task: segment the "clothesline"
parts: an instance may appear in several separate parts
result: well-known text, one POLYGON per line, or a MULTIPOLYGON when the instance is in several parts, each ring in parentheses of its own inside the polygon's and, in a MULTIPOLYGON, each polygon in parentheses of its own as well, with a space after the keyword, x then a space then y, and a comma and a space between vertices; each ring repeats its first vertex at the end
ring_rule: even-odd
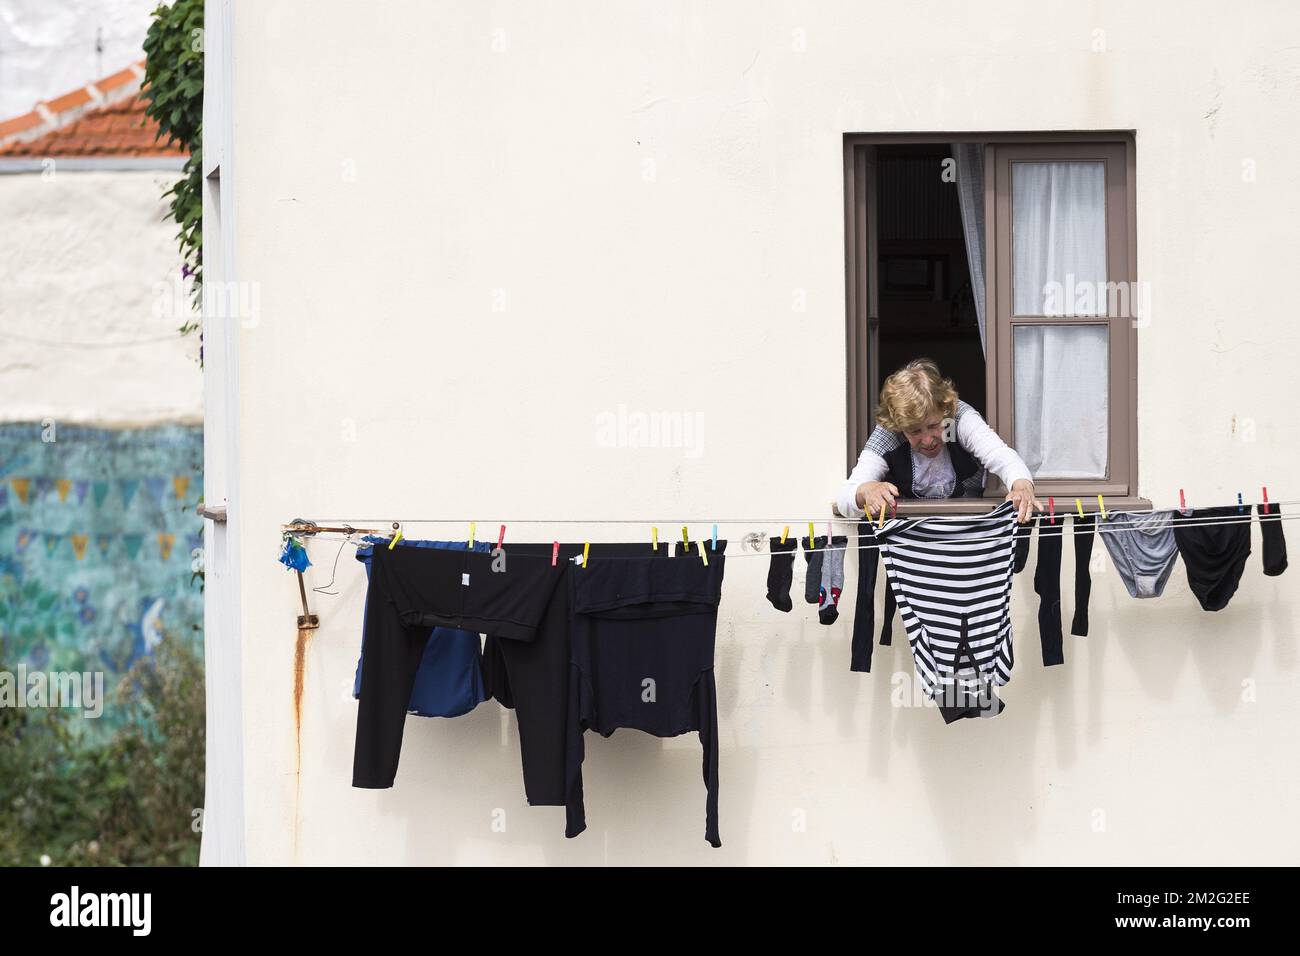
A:
MULTIPOLYGON (((823 526, 827 523, 856 525, 868 519, 820 515, 812 518, 751 518, 741 519, 697 518, 678 519, 658 518, 626 518, 496 519, 500 524, 634 524, 665 527, 695 524, 792 526, 812 524, 823 526)), ((486 527, 488 523, 481 518, 398 518, 373 517, 369 518, 323 518, 313 520, 316 525, 334 524, 348 526, 370 523, 429 524, 460 524, 481 523, 486 527)), ((987 518, 987 513, 948 515, 907 515, 903 517, 941 520, 977 520, 987 518)), ((1247 510, 1257 503, 1262 505, 1266 502, 1250 502, 1244 500, 1240 503, 1233 501, 1220 505, 1195 505, 1188 510, 1202 510, 1214 507, 1241 507, 1247 510)), ((1166 510, 1176 511, 1176 508, 1131 510, 1106 508, 1106 514, 1121 514, 1144 515, 1166 510)), ((962 501, 967 499, 936 498, 932 499, 901 499, 910 504, 962 501)), ((1270 500, 1267 505, 1298 505, 1300 500, 1270 500)), ((1055 513, 1058 518, 1070 515, 1077 515, 1077 511, 1063 507, 1055 513)), ((1095 507, 1086 514, 1100 514, 1095 507)), ((998 501, 993 504, 994 509, 1006 501, 998 501)), ((1039 515, 1047 517, 1046 507, 1039 515)), ((1071 496, 1072 501, 1083 496, 1071 496)))
MULTIPOLYGON (((1198 527, 1247 523, 1257 520, 1253 512, 1245 511, 1239 515, 1235 515, 1225 518, 1209 518, 1199 519, 1192 517, 1178 522, 1176 526, 1187 527, 1198 527)), ((727 558, 750 557, 770 557, 772 553, 765 551, 737 551, 724 553, 727 558)), ((1090 530, 1100 534, 1108 534, 1131 531, 1128 527, 1108 527, 1098 521, 1090 530)), ((350 541, 353 536, 340 533, 323 532, 311 536, 316 539, 350 541)), ((1258 520, 1281 521, 1300 519, 1300 513, 1293 514, 1260 516, 1258 520)), ((1004 534, 965 538, 966 542, 991 542, 1001 540, 1004 534)), ((860 551, 865 550, 878 550, 880 546, 876 544, 859 544, 851 547, 846 544, 844 550, 860 551)), ((1049 537, 1055 525, 1039 523, 1039 536, 1046 530, 1049 537)), ((1147 511, 1137 512, 1113 512, 1108 510, 1108 514, 1128 514, 1149 515, 1156 512, 1147 511)), ((804 553, 832 550, 828 547, 803 548, 804 553)), ((918 516, 914 518, 905 518, 901 520, 936 520, 937 516, 918 516)), ((709 535, 691 539, 693 544, 710 541, 709 535)), ((674 543, 666 536, 660 542, 660 546, 669 547, 674 543)), ((1270 501, 1270 505, 1277 505, 1299 503, 1288 501, 1270 501)), ((1077 519, 1077 514, 1066 515, 1058 514, 1057 518, 1073 517, 1077 519)), ((509 541, 503 546, 508 558, 509 554, 509 541)), ((1063 521, 1057 536, 1064 536, 1063 521)), ((1025 524, 1016 527, 1028 529, 1031 525, 1025 524)), ((865 519, 852 524, 866 523, 865 519)), ((967 520, 979 516, 965 516, 967 520)), ((797 539, 803 536, 791 535, 797 539)), ((1045 514, 1038 517, 1045 519, 1045 514)), ((724 522, 713 522, 719 524, 724 522)))

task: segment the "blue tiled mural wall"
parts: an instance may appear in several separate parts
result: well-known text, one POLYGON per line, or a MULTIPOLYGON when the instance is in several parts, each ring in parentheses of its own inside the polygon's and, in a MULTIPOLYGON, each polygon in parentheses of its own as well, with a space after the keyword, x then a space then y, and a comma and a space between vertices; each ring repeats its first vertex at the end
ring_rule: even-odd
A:
POLYGON ((202 486, 202 428, 176 425, 117 430, 58 425, 0 424, 0 668, 51 671, 104 671, 109 681, 151 650, 163 632, 201 644, 203 613, 201 583, 193 574, 201 567, 202 521, 195 513, 202 486))

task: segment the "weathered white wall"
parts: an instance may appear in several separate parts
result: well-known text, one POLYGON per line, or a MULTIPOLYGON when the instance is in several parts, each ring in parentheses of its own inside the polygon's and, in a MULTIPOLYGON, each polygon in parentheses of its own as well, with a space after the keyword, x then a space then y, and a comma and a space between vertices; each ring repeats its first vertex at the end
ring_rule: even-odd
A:
POLYGON ((0 175, 0 337, 0 420, 72 422, 114 426, 202 422, 202 406, 198 335, 177 332, 189 317, 189 299, 180 284, 182 263, 163 193, 176 181, 179 172, 123 171, 61 171, 57 160, 48 172, 0 175))
MULTIPOLYGON (((622 733, 588 740, 588 833, 566 842, 561 810, 525 806, 513 718, 491 703, 454 722, 410 719, 397 788, 379 793, 349 788, 355 716, 348 694, 359 638, 363 574, 348 549, 337 568, 338 597, 311 595, 324 623, 308 653, 300 780, 295 776, 292 665, 298 597, 293 577, 274 563, 280 523, 294 517, 474 517, 482 536, 506 519, 512 538, 647 536, 649 526, 535 525, 520 519, 594 517, 693 519, 697 533, 715 519, 819 515, 844 472, 844 259, 842 136, 846 131, 1136 129, 1139 277, 1154 283, 1154 318, 1139 340, 1140 492, 1167 508, 1183 486, 1193 502, 1220 502, 1268 483, 1273 498, 1300 498, 1291 385, 1300 343, 1287 290, 1300 202, 1294 115, 1300 84, 1300 10, 1288 3, 1149 2, 932 4, 794 3, 390 3, 367 10, 337 0, 240 6, 235 21, 234 180, 238 278, 259 288, 261 319, 240 333, 243 712, 248 858, 253 863, 1295 863, 1300 847, 1295 729, 1300 719, 1296 573, 1265 579, 1256 553, 1233 604, 1216 615, 1198 609, 1179 566, 1162 600, 1134 602, 1107 561, 1097 567, 1089 638, 1067 637, 1067 666, 1041 668, 1030 573, 1014 582, 1018 660, 1003 717, 946 728, 933 711, 891 705, 890 672, 911 673, 900 627, 870 677, 848 673, 852 585, 839 624, 821 628, 809 607, 781 616, 764 602, 765 557, 730 561, 716 653, 722 729, 721 851, 704 843, 698 743, 622 733), (702 416, 700 449, 600 448, 595 420, 619 406, 702 416)), ((336 543, 312 545, 311 586, 329 582, 336 543)), ((465 526, 421 524, 407 536, 463 535, 465 526)), ((1074 569, 1068 544, 1062 575, 1069 623, 1074 569)), ((752 521, 727 531, 780 530, 752 521)))

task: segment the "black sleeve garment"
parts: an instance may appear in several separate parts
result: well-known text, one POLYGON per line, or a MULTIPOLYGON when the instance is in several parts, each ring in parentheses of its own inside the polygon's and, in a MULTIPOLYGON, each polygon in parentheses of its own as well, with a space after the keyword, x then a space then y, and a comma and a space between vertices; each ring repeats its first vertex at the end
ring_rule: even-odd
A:
POLYGON ((1262 555, 1263 571, 1266 576, 1279 576, 1287 569, 1287 555, 1280 508, 1275 504, 1270 503, 1268 513, 1263 512, 1262 505, 1255 505, 1260 524, 1262 539, 1262 555))
POLYGON ((589 728, 607 737, 620 728, 633 728, 664 738, 698 731, 703 753, 702 772, 706 790, 705 838, 714 848, 721 845, 718 824, 718 745, 716 687, 713 668, 718 605, 725 566, 725 542, 719 540, 716 551, 710 546, 708 565, 694 553, 667 561, 631 558, 591 561, 586 569, 576 568, 569 581, 572 616, 566 767, 567 792, 566 837, 575 837, 586 828, 582 773, 585 751, 583 733, 589 728))
POLYGON ((850 671, 855 672, 870 672, 872 659, 875 617, 874 613, 875 591, 879 565, 878 552, 870 523, 864 522, 858 524, 858 580, 851 645, 851 658, 850 671))
POLYGON ((1071 518, 1075 560, 1075 606, 1070 634, 1078 636, 1087 636, 1089 627, 1088 607, 1091 587, 1090 564, 1094 538, 1095 516, 1089 515, 1082 517, 1075 516, 1071 518))
POLYGON ((1043 665, 1050 666, 1064 663, 1061 611, 1060 573, 1064 519, 1059 517, 1055 523, 1048 523, 1047 518, 1039 515, 1030 520, 1037 522, 1037 564, 1034 577, 1034 588, 1040 599, 1038 618, 1043 665))

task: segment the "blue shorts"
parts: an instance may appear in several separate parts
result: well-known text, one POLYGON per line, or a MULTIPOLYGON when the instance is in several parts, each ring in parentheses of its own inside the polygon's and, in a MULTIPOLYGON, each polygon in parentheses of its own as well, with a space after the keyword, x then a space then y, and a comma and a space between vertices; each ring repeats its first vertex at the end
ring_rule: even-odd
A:
MULTIPOLYGON (((478 633, 443 627, 432 627, 418 670, 408 706, 408 713, 426 717, 455 717, 469 712, 487 698, 482 675, 480 637, 478 633)), ((467 541, 403 540, 396 546, 447 549, 467 549, 467 541)), ((374 545, 387 547, 388 539, 366 536, 366 545, 357 548, 356 558, 363 563, 369 578, 374 545)), ((358 661, 354 680, 353 697, 360 698, 361 672, 365 649, 358 661)), ((476 540, 473 550, 477 552, 490 552, 493 547, 490 542, 476 540)))

